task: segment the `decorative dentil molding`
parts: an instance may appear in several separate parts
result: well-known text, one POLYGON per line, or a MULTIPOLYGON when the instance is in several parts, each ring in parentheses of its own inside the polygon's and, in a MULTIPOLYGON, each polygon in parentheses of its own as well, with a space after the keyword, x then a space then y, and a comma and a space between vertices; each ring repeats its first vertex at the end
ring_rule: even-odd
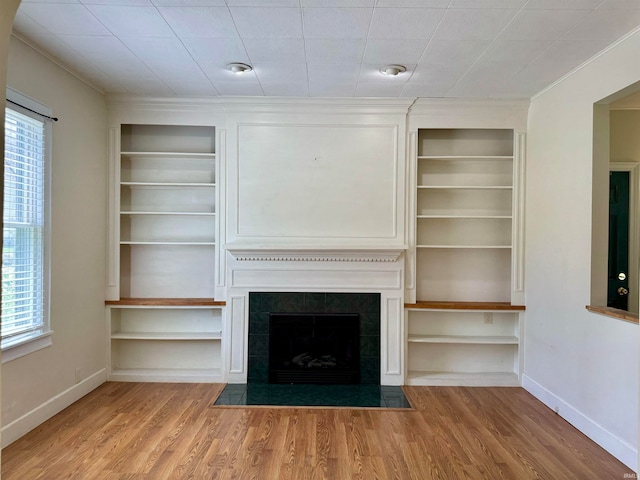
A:
POLYGON ((362 249, 342 249, 338 248, 334 249, 292 249, 280 248, 276 249, 242 248, 228 247, 227 249, 237 261, 293 262, 396 262, 400 257, 406 248, 362 249))

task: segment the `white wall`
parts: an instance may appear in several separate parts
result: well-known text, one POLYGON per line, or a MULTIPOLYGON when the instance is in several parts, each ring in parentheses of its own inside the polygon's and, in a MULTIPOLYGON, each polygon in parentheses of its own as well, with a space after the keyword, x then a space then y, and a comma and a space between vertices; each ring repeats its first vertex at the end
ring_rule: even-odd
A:
POLYGON ((611 147, 611 162, 640 162, 640 105, 639 108, 634 110, 617 110, 611 111, 610 117, 611 147))
POLYGON ((7 86, 50 106, 60 120, 53 125, 51 231, 51 325, 54 332, 52 346, 2 365, 2 406, 3 446, 77 399, 105 380, 105 348, 104 305, 107 155, 106 148, 106 108, 103 96, 17 39, 12 37, 9 52, 7 86), (81 383, 75 384, 75 368, 80 368, 81 383))
MULTIPOLYGON (((608 164, 592 166, 594 142, 593 127, 594 103, 640 80, 640 64, 637 59, 640 48, 640 32, 636 32, 573 74, 533 99, 529 110, 526 215, 526 268, 527 302, 525 344, 525 387, 630 467, 637 468, 638 422, 638 325, 587 312, 584 307, 591 301, 592 200, 606 202, 608 164), (595 189, 599 197, 594 199, 592 193, 595 189), (593 190, 592 179, 598 182, 593 190)), ((596 241, 606 236, 607 224, 605 220, 596 230, 596 241)))

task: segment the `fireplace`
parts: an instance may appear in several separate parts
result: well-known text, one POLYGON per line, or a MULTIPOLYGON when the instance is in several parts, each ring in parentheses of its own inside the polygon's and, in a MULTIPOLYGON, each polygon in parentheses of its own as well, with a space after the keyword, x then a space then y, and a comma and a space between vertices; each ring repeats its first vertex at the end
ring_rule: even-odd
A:
MULTIPOLYGON (((249 292, 248 370, 248 383, 269 383, 274 381, 285 383, 329 383, 336 384, 355 383, 380 385, 381 299, 379 293, 287 292, 249 292), (276 376, 269 372, 270 367, 294 362, 294 357, 307 353, 307 347, 301 350, 291 347, 289 343, 295 340, 304 344, 315 327, 316 343, 322 345, 327 339, 337 340, 337 347, 345 351, 340 355, 336 349, 320 355, 319 361, 313 365, 321 364, 323 355, 334 356, 341 367, 328 374, 331 358, 325 358, 325 367, 306 367, 314 371, 304 381, 297 378, 302 368, 279 368, 276 376), (285 339, 272 339, 272 318, 278 319, 276 329, 285 330, 285 339), (345 368, 346 359, 350 361, 351 369, 345 368), (321 378, 331 375, 335 377, 331 380, 321 378), (275 359, 271 358, 271 349, 275 354, 275 359), (337 359, 342 355, 342 360, 337 359)), ((303 356, 296 360, 304 365, 312 360, 303 356)))
POLYGON ((334 313, 271 313, 269 320, 269 383, 358 384, 360 380, 359 351, 359 317, 357 313, 346 314, 334 313))

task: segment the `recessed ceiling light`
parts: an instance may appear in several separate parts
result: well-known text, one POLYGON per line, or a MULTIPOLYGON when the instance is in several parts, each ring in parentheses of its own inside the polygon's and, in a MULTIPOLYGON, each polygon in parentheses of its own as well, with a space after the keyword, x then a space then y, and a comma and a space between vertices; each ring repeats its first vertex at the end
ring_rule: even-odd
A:
POLYGON ((232 72, 239 75, 248 72, 252 71, 252 67, 250 65, 242 63, 231 63, 227 65, 226 64, 226 68, 232 72))
POLYGON ((383 75, 392 76, 396 76, 402 73, 406 72, 407 68, 401 65, 388 65, 381 68, 380 71, 383 75))

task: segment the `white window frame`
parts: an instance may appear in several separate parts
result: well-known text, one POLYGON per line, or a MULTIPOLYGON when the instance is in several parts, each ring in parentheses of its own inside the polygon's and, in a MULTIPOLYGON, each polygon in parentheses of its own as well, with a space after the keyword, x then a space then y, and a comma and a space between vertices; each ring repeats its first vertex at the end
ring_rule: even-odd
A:
MULTIPOLYGON (((44 122, 44 179, 43 212, 44 218, 43 241, 43 297, 44 323, 42 329, 21 335, 11 341, 3 342, 1 347, 3 364, 52 345, 52 333, 50 319, 50 234, 51 174, 51 164, 52 128, 51 121, 43 117, 11 103, 7 102, 6 108, 44 122)), ((47 116, 52 116, 51 108, 10 88, 7 88, 6 99, 47 116)))

